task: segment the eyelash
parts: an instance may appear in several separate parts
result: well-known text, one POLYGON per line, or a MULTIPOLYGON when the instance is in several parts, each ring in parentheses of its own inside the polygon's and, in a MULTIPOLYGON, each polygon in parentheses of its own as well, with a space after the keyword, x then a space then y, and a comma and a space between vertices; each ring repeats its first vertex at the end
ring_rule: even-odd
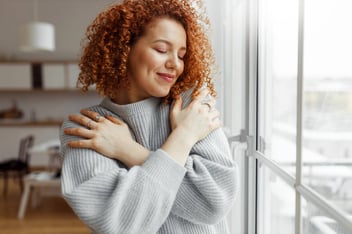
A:
POLYGON ((156 49, 157 52, 162 53, 166 53, 166 50, 162 49, 156 49))
MULTIPOLYGON (((167 52, 166 50, 160 49, 155 49, 157 52, 162 53, 163 53, 163 54, 167 52)), ((183 57, 179 56, 178 57, 180 60, 184 60, 184 57, 182 56, 183 57)))

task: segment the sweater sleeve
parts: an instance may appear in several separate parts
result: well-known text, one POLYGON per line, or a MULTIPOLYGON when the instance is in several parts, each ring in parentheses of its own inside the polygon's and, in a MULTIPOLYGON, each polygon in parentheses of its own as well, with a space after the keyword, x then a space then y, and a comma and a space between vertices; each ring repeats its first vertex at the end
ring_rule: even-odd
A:
POLYGON ((191 222, 201 224, 216 224, 225 217, 232 207, 239 186, 238 175, 238 169, 237 165, 231 158, 230 150, 228 145, 226 136, 220 128, 210 134, 208 137, 197 143, 193 148, 188 158, 185 166, 187 171, 182 183, 179 189, 171 212, 174 214, 191 222))
MULTIPOLYGON (((101 233, 156 233, 168 216, 174 202, 177 191, 183 179, 186 170, 169 157, 166 157, 166 153, 161 150, 157 150, 151 153, 145 163, 141 166, 136 166, 128 170, 116 161, 101 155, 95 151, 87 149, 70 148, 66 144, 75 137, 66 135, 61 132, 61 139, 63 160, 62 177, 62 192, 64 197, 69 204, 82 221, 88 225, 94 232, 101 233)), ((72 122, 66 121, 61 129, 75 126, 72 122)))
MULTIPOLYGON (((227 139, 222 129, 216 129, 205 138, 194 145, 188 158, 185 167, 187 171, 182 183, 179 189, 171 212, 178 216, 194 223, 203 224, 214 224, 222 220, 232 207, 239 188, 238 168, 237 164, 233 161, 227 139)), ((186 107, 191 101, 191 91, 183 93, 183 107, 186 107)))

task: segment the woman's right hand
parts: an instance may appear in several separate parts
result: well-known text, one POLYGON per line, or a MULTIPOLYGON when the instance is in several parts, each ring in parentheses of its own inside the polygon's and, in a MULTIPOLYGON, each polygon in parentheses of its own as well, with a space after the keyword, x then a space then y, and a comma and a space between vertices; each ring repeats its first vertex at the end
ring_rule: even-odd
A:
POLYGON ((101 116, 96 112, 88 110, 81 110, 81 115, 77 114, 68 115, 70 120, 82 126, 81 127, 71 128, 67 128, 64 130, 65 134, 76 136, 82 138, 68 142, 68 146, 75 148, 88 148, 96 151, 110 158, 116 159, 124 163, 126 166, 131 167, 135 165, 139 165, 143 163, 149 155, 149 151, 133 139, 126 123, 119 119, 108 115, 106 116, 101 116))
POLYGON ((198 141, 206 137, 209 133, 218 128, 222 125, 219 118, 219 114, 218 110, 214 107, 216 103, 215 98, 209 95, 208 89, 203 89, 197 97, 193 99, 191 103, 186 107, 182 110, 182 98, 180 97, 176 99, 170 112, 170 117, 171 127, 173 131, 177 128, 184 130, 186 139, 190 140, 194 144, 198 141))

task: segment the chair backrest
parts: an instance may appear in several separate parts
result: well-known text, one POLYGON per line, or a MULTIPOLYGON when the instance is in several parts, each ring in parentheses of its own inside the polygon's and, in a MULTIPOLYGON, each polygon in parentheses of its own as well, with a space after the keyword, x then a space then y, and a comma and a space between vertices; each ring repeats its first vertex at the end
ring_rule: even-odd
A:
POLYGON ((29 164, 30 156, 31 155, 29 151, 33 145, 34 141, 34 137, 32 134, 21 139, 20 144, 19 153, 18 157, 19 161, 20 161, 27 164, 28 162, 29 164))

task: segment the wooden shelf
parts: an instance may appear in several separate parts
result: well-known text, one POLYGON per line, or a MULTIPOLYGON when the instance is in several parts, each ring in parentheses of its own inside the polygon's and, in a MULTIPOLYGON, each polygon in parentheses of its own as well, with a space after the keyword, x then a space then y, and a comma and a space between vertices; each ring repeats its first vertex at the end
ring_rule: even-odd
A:
POLYGON ((79 93, 81 91, 77 89, 0 89, 0 92, 4 93, 7 92, 7 93, 12 92, 44 92, 42 93, 49 92, 75 92, 79 93))
POLYGON ((3 93, 58 93, 62 92, 69 93, 75 93, 84 95, 85 94, 92 94, 97 93, 95 89, 91 88, 93 89, 89 89, 86 93, 81 92, 81 90, 77 89, 0 89, 0 92, 3 93))
POLYGON ((50 127, 57 126, 57 127, 61 126, 62 122, 62 121, 57 120, 39 121, 25 121, 17 120, 19 121, 13 120, 0 120, 0 127, 50 127))

